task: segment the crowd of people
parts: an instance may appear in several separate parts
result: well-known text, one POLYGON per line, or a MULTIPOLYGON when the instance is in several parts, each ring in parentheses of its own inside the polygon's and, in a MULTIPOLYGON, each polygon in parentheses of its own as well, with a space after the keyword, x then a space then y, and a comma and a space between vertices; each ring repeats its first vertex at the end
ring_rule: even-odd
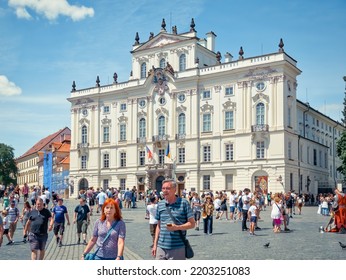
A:
POLYGON ((162 187, 162 191, 150 190, 146 193, 138 192, 136 187, 122 191, 115 188, 103 189, 90 187, 86 190, 80 190, 78 196, 78 202, 70 219, 67 207, 63 205, 63 198, 43 187, 30 187, 26 184, 21 187, 12 185, 5 187, 0 183, 0 198, 3 208, 0 219, 0 247, 5 236, 8 246, 12 245, 18 221, 23 223, 23 243, 29 242, 32 260, 44 259, 46 245, 49 231, 53 230, 57 246, 62 247, 65 225, 75 224, 78 243, 85 245, 82 259, 95 248, 95 259, 123 259, 126 233, 126 226, 122 218, 122 209, 136 208, 138 200, 144 200, 146 209, 145 218, 149 220, 149 232, 152 239, 151 250, 152 256, 156 259, 185 259, 186 233, 189 229, 201 230, 206 235, 213 236, 213 228, 218 221, 224 220, 234 223, 239 221, 242 231, 256 237, 256 231, 262 230, 258 225, 262 212, 270 207, 273 232, 289 231, 290 219, 295 215, 301 215, 303 205, 319 205, 318 214, 332 217, 325 230, 333 232, 344 230, 346 226, 346 196, 336 189, 334 194, 320 194, 316 196, 303 194, 298 194, 293 191, 284 193, 263 193, 257 190, 252 192, 249 188, 237 191, 212 191, 208 190, 201 193, 183 191, 179 197, 177 193, 177 186, 174 180, 164 180, 162 187), (89 228, 91 216, 100 213, 100 218, 95 222, 91 237, 86 236, 89 228), (23 209, 19 211, 18 204, 23 197, 23 209))

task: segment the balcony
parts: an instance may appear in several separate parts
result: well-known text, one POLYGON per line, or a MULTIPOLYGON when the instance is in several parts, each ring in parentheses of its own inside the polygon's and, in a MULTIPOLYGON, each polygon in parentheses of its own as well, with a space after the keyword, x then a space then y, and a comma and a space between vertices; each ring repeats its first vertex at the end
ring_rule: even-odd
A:
POLYGON ((152 136, 152 142, 156 143, 155 142, 167 141, 169 137, 169 135, 164 134, 162 135, 156 135, 152 136))
POLYGON ((146 137, 137 137, 137 143, 145 144, 146 142, 146 137))
POLYGON ((269 125, 265 124, 259 124, 255 125, 252 125, 251 128, 251 132, 268 132, 269 130, 269 125))
POLYGON ((186 134, 176 134, 175 137, 176 140, 182 140, 186 138, 186 134))

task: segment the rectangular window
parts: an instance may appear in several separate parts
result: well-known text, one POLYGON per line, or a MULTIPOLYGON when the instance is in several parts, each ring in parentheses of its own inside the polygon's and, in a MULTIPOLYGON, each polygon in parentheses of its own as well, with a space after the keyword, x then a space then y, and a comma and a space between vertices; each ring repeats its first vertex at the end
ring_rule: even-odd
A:
POLYGON ((108 179, 104 179, 103 182, 103 190, 107 190, 109 187, 109 180, 108 179))
POLYGON ((233 159, 233 144, 226 144, 225 147, 225 157, 226 161, 232 161, 233 159))
POLYGON ((206 162, 210 162, 211 160, 211 147, 209 146, 203 146, 203 161, 206 162))
POLYGON ((264 141, 260 141, 256 142, 256 158, 259 159, 264 159, 265 157, 265 150, 264 141))
POLYGON ((103 142, 107 142, 106 143, 110 142, 109 135, 109 127, 103 127, 103 142))
POLYGON ((126 124, 120 124, 120 141, 126 141, 126 124))
POLYGON ((109 154, 104 154, 103 157, 103 167, 105 168, 109 168, 109 154))
POLYGON ((87 167, 87 157, 88 156, 84 155, 82 156, 81 157, 81 169, 86 169, 87 167))
POLYGON ((234 128, 233 123, 234 123, 233 118, 233 111, 226 111, 225 114, 225 130, 233 129, 234 128))
POLYGON ((292 108, 288 107, 288 126, 291 127, 292 127, 291 122, 291 109, 292 108))
POLYGON ((210 190, 210 175, 203 175, 203 190, 210 190))
POLYGON ((229 174, 230 175, 226 175, 225 178, 226 179, 225 186, 225 190, 229 191, 233 190, 233 175, 229 174))
POLYGON ((327 152, 325 152, 324 157, 324 168, 326 168, 327 170, 328 166, 328 156, 327 152))
POLYGON ((233 92, 233 87, 226 87, 225 90, 225 95, 228 96, 235 94, 233 92))
POLYGON ((202 92, 204 93, 202 95, 203 99, 210 99, 211 98, 211 94, 210 90, 206 90, 202 92))
POLYGON ((307 147, 307 163, 310 164, 310 147, 307 147))
POLYGON ((110 107, 108 106, 104 106, 103 108, 103 112, 104 114, 108 114, 110 111, 110 107))
POLYGON ((292 143, 290 142, 288 142, 288 158, 291 159, 292 159, 292 143))
POLYGON ((145 164, 145 151, 139 151, 139 164, 140 166, 144 166, 145 164))
POLYGON ((165 156, 165 150, 163 149, 159 149, 158 154, 159 164, 162 164, 160 165, 164 164, 165 156))
POLYGON ((319 151, 319 166, 322 167, 322 151, 319 151))
POLYGON ((127 104, 125 103, 121 103, 120 106, 120 111, 126 111, 127 109, 127 104))
POLYGON ((211 130, 211 115, 210 113, 208 114, 203 114, 203 125, 202 132, 210 132, 211 130))
POLYGON ((126 152, 121 152, 120 155, 120 166, 122 167, 126 167, 126 152))
POLYGON ((126 186, 126 179, 125 178, 121 178, 120 181, 120 188, 121 190, 125 190, 126 186))
POLYGON ((293 187, 293 173, 290 173, 290 188, 292 191, 293 187))
POLYGON ((317 166, 317 150, 315 149, 313 149, 313 165, 317 166))
POLYGON ((185 148, 183 147, 184 148, 179 148, 178 151, 178 156, 179 154, 178 160, 179 158, 179 163, 185 163, 185 148))

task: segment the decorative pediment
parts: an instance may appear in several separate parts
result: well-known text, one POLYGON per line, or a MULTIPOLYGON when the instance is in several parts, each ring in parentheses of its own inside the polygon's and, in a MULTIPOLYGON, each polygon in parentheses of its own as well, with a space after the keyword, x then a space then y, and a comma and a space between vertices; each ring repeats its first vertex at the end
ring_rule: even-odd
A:
POLYGON ((138 118, 146 117, 147 115, 148 114, 144 111, 142 110, 138 112, 137 115, 138 118))
POLYGON ((160 47, 160 48, 164 46, 176 43, 187 40, 189 40, 192 38, 173 34, 161 33, 157 35, 157 36, 143 44, 134 51, 135 52, 148 49, 160 47))
POLYGON ((164 108, 159 108, 155 110, 156 115, 158 115, 163 114, 168 116, 169 114, 168 110, 164 108))
POLYGON ((262 92, 260 92, 256 94, 252 97, 254 103, 255 103, 259 100, 260 101, 266 101, 264 102, 269 103, 269 96, 268 96, 262 92))
POLYGON ((123 115, 119 117, 118 120, 120 122, 127 122, 128 121, 128 117, 127 117, 123 115))
POLYGON ((89 121, 88 119, 84 117, 80 119, 79 122, 81 126, 85 124, 87 124, 89 127, 90 123, 90 119, 89 121))
POLYGON ((224 110, 235 110, 236 106, 236 103, 229 100, 227 101, 223 104, 222 103, 224 110))
POLYGON ((207 103, 205 104, 202 106, 201 105, 201 109, 202 113, 209 112, 213 113, 213 110, 214 106, 207 103))
POLYGON ((178 113, 186 112, 187 109, 188 108, 182 105, 181 105, 177 107, 176 110, 178 113))
POLYGON ((107 116, 101 120, 102 125, 110 125, 111 123, 111 119, 108 119, 107 116))

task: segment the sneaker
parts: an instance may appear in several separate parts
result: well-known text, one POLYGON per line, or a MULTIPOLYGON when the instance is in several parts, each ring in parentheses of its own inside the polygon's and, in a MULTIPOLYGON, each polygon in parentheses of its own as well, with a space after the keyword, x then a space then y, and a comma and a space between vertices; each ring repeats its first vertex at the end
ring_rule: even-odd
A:
POLYGON ((9 241, 6 245, 12 245, 14 242, 13 241, 9 241))
POLYGON ((212 233, 208 233, 208 235, 212 235, 212 233))
POLYGON ((83 244, 86 245, 87 245, 87 244, 86 240, 83 240, 83 244))
POLYGON ((196 227, 195 230, 198 231, 199 231, 199 227, 196 227))
POLYGON ((290 214, 290 218, 293 218, 292 214, 291 216, 290 214))
POLYGON ((256 227, 255 230, 261 230, 261 228, 260 227, 256 227))
POLYGON ((23 243, 26 243, 27 242, 26 238, 23 238, 23 243))
POLYGON ((285 228, 284 231, 289 232, 290 230, 291 229, 285 228))
POLYGON ((56 244, 59 244, 60 238, 58 236, 56 239, 56 244))
POLYGON ((77 244, 80 244, 80 238, 78 238, 77 244))
POLYGON ((62 242, 60 241, 58 245, 60 247, 62 247, 62 242))

